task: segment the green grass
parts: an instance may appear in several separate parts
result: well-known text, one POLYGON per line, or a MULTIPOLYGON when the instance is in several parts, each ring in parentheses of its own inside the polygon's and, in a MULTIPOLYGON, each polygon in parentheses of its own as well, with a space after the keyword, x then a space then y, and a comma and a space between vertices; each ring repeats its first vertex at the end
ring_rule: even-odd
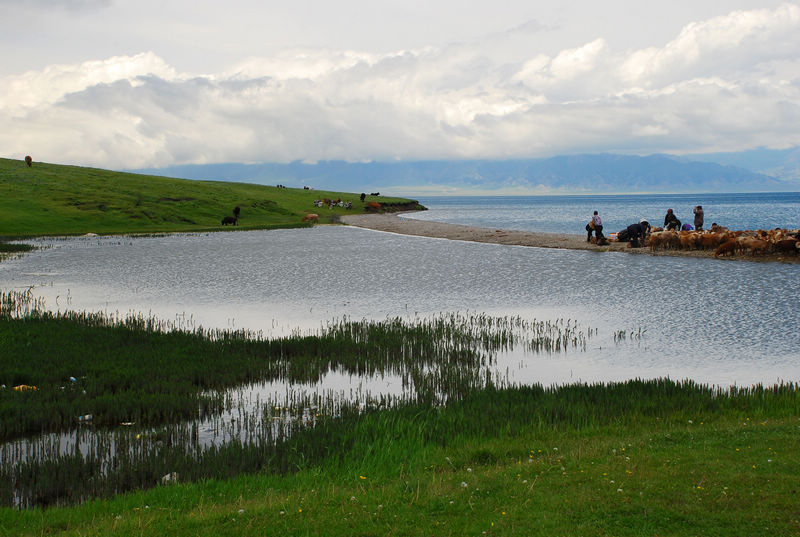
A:
MULTIPOLYGON (((364 212, 364 204, 360 202, 358 194, 274 187, 243 183, 186 180, 109 171, 100 169, 35 162, 29 169, 22 160, 0 159, 0 237, 27 237, 48 235, 111 234, 207 231, 221 229, 222 217, 231 215, 234 207, 241 207, 238 229, 264 229, 302 225, 301 218, 308 213, 320 214, 320 223, 328 223, 348 211, 343 208, 315 208, 312 200, 327 198, 353 201, 353 212, 364 212)), ((400 198, 368 196, 366 201, 377 201, 388 207, 396 206, 415 207, 416 203, 400 198)))
MULTIPOLYGON (((333 536, 366 535, 705 535, 797 535, 800 525, 798 502, 800 451, 797 418, 740 400, 735 408, 698 411, 688 408, 648 413, 616 406, 616 418, 576 427, 570 411, 540 423, 535 411, 527 421, 522 413, 537 405, 512 403, 536 397, 526 389, 488 392, 436 412, 402 409, 364 415, 350 433, 353 443, 336 457, 321 458, 284 475, 263 474, 166 486, 69 508, 17 510, 0 509, 0 535, 310 535, 333 536), (437 440, 435 432, 449 421, 468 422, 470 409, 484 407, 491 400, 506 408, 492 417, 505 417, 522 426, 518 429, 473 427, 437 440)), ((621 385, 603 391, 635 391, 636 385, 621 385)), ((683 398, 680 387, 673 392, 676 400, 683 398)))

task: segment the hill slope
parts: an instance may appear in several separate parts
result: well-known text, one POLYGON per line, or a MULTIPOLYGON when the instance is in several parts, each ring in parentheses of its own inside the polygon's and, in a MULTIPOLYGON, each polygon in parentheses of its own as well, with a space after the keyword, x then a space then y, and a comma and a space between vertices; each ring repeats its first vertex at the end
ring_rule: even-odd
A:
MULTIPOLYGON (((21 160, 0 159, 0 236, 24 236, 82 234, 93 232, 98 234, 197 231, 221 229, 222 217, 231 215, 234 207, 241 207, 239 227, 250 228, 284 227, 301 225, 302 216, 309 212, 318 212, 323 222, 327 217, 348 212, 344 208, 314 209, 313 200, 319 198, 350 200, 353 204, 352 212, 364 212, 357 194, 273 187, 253 184, 179 179, 35 162, 30 168, 21 160)), ((385 204, 409 202, 403 199, 382 197, 376 200, 385 204)), ((366 201, 376 201, 375 197, 368 197, 366 201)))

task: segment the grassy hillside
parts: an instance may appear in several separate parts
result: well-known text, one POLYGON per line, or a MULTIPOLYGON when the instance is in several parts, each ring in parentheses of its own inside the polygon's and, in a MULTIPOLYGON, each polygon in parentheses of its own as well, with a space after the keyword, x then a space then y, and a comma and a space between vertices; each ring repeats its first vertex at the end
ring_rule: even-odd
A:
MULTIPOLYGON (((0 237, 83 234, 91 232, 101 234, 201 231, 221 229, 222 217, 231 215, 234 207, 241 207, 239 228, 269 228, 301 225, 302 216, 310 212, 319 213, 321 222, 331 221, 328 217, 349 212, 343 208, 315 208, 312 200, 327 198, 353 202, 352 212, 364 212, 364 204, 360 202, 358 194, 273 187, 242 183, 185 180, 36 162, 29 168, 23 160, 0 159, 0 237)), ((378 201, 389 206, 410 201, 405 199, 367 196, 366 201, 378 201)))

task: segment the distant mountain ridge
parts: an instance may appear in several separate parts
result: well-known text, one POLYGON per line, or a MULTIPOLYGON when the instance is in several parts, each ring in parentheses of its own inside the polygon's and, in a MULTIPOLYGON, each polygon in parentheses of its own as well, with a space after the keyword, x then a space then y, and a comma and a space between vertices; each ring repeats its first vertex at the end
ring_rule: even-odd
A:
POLYGON ((794 147, 786 149, 778 150, 760 148, 738 152, 701 154, 692 156, 691 160, 707 162, 714 162, 719 164, 736 166, 791 182, 800 182, 800 147, 794 147))
POLYGON ((800 182, 786 181, 739 167, 666 155, 635 156, 608 154, 584 154, 540 159, 435 161, 350 163, 342 161, 324 161, 312 164, 297 162, 290 163, 186 165, 152 169, 130 170, 134 172, 193 179, 233 181, 296 187, 308 186, 318 189, 354 191, 385 191, 400 195, 411 193, 423 194, 480 192, 485 193, 635 193, 800 191, 800 182))

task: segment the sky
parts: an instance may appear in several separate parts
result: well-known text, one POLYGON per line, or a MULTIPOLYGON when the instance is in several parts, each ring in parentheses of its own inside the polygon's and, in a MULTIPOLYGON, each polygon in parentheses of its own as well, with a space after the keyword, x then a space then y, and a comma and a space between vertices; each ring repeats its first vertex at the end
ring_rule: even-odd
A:
POLYGON ((760 147, 779 149, 800 145, 800 1, 742 0, 679 0, 644 2, 629 0, 493 0, 297 0, 291 1, 251 0, 0 0, 0 157, 122 169, 230 162, 244 163, 337 160, 357 162, 450 159, 539 158, 578 153, 675 154, 738 151, 760 147))

